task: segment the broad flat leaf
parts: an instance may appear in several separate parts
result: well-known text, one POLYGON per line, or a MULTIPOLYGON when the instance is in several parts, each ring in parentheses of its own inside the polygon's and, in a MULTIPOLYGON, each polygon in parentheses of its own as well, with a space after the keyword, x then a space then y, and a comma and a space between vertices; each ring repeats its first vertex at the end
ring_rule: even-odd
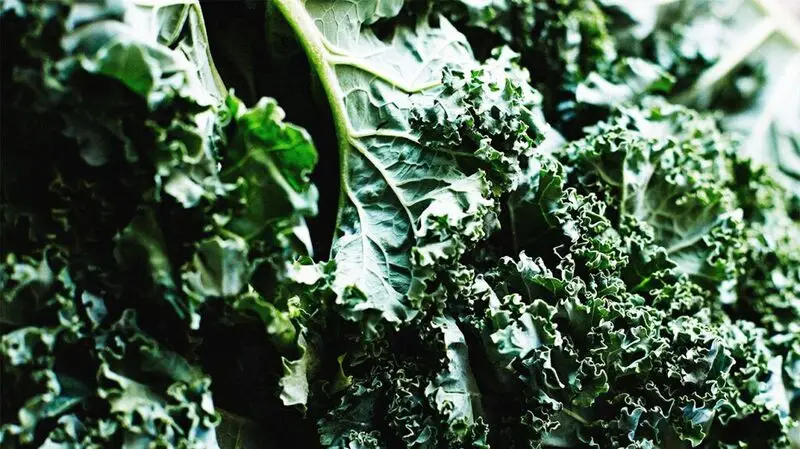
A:
MULTIPOLYGON (((485 199, 488 186, 480 173, 468 177, 459 169, 454 152, 424 147, 410 121, 413 108, 425 98, 441 95, 444 67, 475 66, 475 62, 464 37, 442 18, 434 28, 424 16, 414 22, 387 17, 398 10, 397 2, 306 1, 280 0, 275 2, 278 10, 295 30, 324 88, 336 128, 341 168, 341 196, 336 240, 331 253, 337 265, 336 287, 343 316, 354 320, 379 318, 394 324, 408 321, 418 313, 409 295, 417 279, 410 252, 424 232, 446 217, 460 217, 461 222, 480 223, 492 202, 485 199), (371 27, 376 15, 384 17, 395 25, 391 36, 382 40, 371 27)), ((446 226, 437 226, 442 241, 461 237, 446 226)), ((465 223, 455 223, 457 228, 466 227, 465 223)))

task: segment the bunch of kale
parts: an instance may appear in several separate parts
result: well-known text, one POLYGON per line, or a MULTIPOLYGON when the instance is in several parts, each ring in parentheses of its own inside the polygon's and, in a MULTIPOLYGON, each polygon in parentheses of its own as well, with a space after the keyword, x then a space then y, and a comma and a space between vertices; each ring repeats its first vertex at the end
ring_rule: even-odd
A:
POLYGON ((787 80, 800 71, 800 41, 767 0, 625 2, 610 0, 446 0, 281 0, 202 5, 194 0, 0 0, 2 43, 2 143, 0 207, 0 352, 2 356, 0 444, 4 447, 87 448, 587 448, 800 448, 800 193, 798 177, 800 94, 787 80))

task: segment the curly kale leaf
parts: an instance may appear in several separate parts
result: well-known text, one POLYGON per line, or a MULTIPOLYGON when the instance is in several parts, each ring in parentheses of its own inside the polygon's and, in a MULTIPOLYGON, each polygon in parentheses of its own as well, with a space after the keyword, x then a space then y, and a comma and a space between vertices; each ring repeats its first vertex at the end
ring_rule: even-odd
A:
POLYGON ((574 243, 559 251, 564 255, 552 270, 542 258, 504 259, 499 267, 480 276, 469 300, 471 314, 460 316, 463 325, 479 336, 491 369, 481 377, 490 380, 480 388, 492 394, 501 406, 490 421, 490 439, 506 447, 550 447, 626 447, 680 445, 687 447, 731 441, 749 441, 754 444, 788 445, 787 434, 790 423, 780 361, 763 340, 764 331, 746 322, 732 322, 722 314, 711 312, 702 290, 661 288, 640 295, 630 290, 621 276, 628 260, 621 254, 607 260, 596 258, 598 250, 621 245, 618 236, 607 232, 610 224, 603 216, 574 210, 561 215, 564 231, 578 236, 574 243), (671 302, 680 294, 685 301, 703 304, 702 308, 673 309, 671 302), (760 432, 746 435, 736 432, 737 425, 760 422, 760 432))
POLYGON ((77 286, 72 278, 63 251, 50 247, 39 260, 9 258, 2 267, 3 319, 3 335, 0 343, 3 359, 3 411, 8 418, 0 431, 0 440, 11 446, 36 444, 68 447, 72 445, 136 447, 155 444, 177 447, 188 442, 203 447, 216 447, 214 428, 218 421, 209 390, 210 380, 179 355, 164 348, 138 327, 135 311, 127 308, 115 322, 105 300, 77 286))
MULTIPOLYGON (((756 242, 792 232, 796 224, 779 187, 765 180, 763 171, 738 155, 733 141, 719 131, 711 118, 661 101, 648 101, 641 107, 620 107, 611 120, 588 130, 588 137, 534 158, 539 171, 526 182, 527 189, 511 198, 517 247, 537 257, 506 258, 499 267, 487 269, 464 294, 461 320, 480 336, 494 372, 495 391, 513 394, 525 385, 526 396, 515 400, 510 416, 529 412, 525 425, 509 431, 507 435, 528 435, 543 445, 618 447, 714 444, 725 445, 737 440, 786 447, 794 411, 796 346, 786 327, 794 319, 792 290, 777 291, 771 282, 785 272, 784 259, 756 242), (759 422, 759 434, 742 435, 739 426, 759 422), (756 286, 776 293, 762 296, 750 290, 756 286)), ((502 444, 512 445, 515 437, 502 444)))
POLYGON ((31 1, 2 3, 4 112, 13 111, 14 123, 3 128, 2 207, 3 260, 2 353, 4 360, 3 390, 17 389, 19 395, 3 397, 3 415, 13 417, 3 428, 3 445, 44 444, 216 447, 217 400, 239 412, 246 408, 233 393, 211 401, 210 377, 216 378, 214 392, 255 387, 247 382, 226 384, 218 366, 247 350, 240 343, 221 353, 213 346, 239 343, 256 333, 268 355, 260 376, 267 384, 267 406, 305 406, 316 335, 306 325, 320 305, 288 290, 299 282, 304 296, 313 293, 307 272, 295 266, 295 260, 312 252, 305 219, 316 212, 316 191, 308 179, 318 158, 308 133, 284 121, 283 111, 269 98, 249 109, 232 95, 227 97, 211 61, 198 2, 31 1), (60 254, 58 267, 50 267, 52 250, 60 254), (219 337, 210 344, 204 337, 219 337))
POLYGON ((466 340, 454 317, 439 316, 420 325, 416 332, 402 332, 384 340, 385 347, 380 352, 352 350, 342 368, 349 373, 349 385, 336 397, 336 401, 319 420, 320 441, 324 447, 338 448, 359 447, 389 447, 428 448, 451 447, 488 448, 487 429, 483 416, 482 396, 473 374, 466 340))
MULTIPOLYGON (((506 44, 521 54, 523 65, 531 71, 534 85, 544 94, 545 114, 558 130, 572 139, 580 137, 583 127, 606 119, 615 106, 631 101, 638 101, 647 93, 676 94, 691 91, 686 97, 700 99, 697 103, 707 108, 710 102, 739 107, 759 95, 765 82, 765 67, 757 59, 768 59, 774 61, 772 73, 779 73, 785 65, 788 71, 793 44, 771 38, 772 34, 787 36, 789 41, 796 41, 791 16, 769 2, 751 0, 726 2, 700 1, 683 1, 555 0, 543 2, 528 2, 516 0, 492 1, 452 1, 436 2, 435 7, 464 28, 471 40, 495 45, 506 44), (760 47, 769 51, 757 53, 772 56, 744 59, 760 47)), ((784 144, 781 152, 785 158, 792 153, 784 144)))
POLYGON ((427 291, 432 290, 431 265, 452 265, 467 248, 484 239, 495 226, 496 197, 507 185, 513 185, 521 153, 530 148, 541 131, 528 109, 537 99, 519 79, 524 76, 501 62, 489 62, 484 68, 476 62, 464 37, 443 18, 411 17, 380 2, 304 2, 277 1, 274 5, 298 36, 323 87, 336 130, 341 164, 341 198, 332 257, 337 265, 336 286, 340 313, 349 319, 365 322, 371 327, 382 321, 394 326, 413 320, 427 304, 427 291), (391 29, 390 37, 382 38, 377 25, 391 29), (384 19, 375 24, 376 14, 384 19), (483 99, 494 99, 499 103, 493 104, 483 99))
MULTIPOLYGON (((437 2, 435 7, 467 30, 467 34, 476 42, 497 42, 493 45, 505 44, 521 54, 522 64, 532 73, 532 83, 544 96, 544 110, 547 117, 559 131, 572 138, 580 135, 582 127, 604 119, 613 106, 641 98, 644 94, 669 92, 676 80, 673 68, 654 61, 652 53, 645 50, 648 34, 656 25, 656 16, 663 9, 655 2, 645 2, 629 7, 621 3, 590 0, 560 0, 541 2, 509 1, 485 2, 457 1, 437 2), (638 40, 625 38, 630 29, 638 30, 638 40), (630 15, 628 9, 638 12, 630 15)), ((683 62, 682 57, 675 57, 679 64, 683 62)))
POLYGON ((580 190, 594 193, 610 207, 606 212, 616 221, 616 226, 621 232, 635 234, 665 250, 668 258, 684 273, 718 283, 736 276, 741 256, 742 238, 742 211, 737 207, 735 194, 728 186, 732 180, 731 158, 734 150, 731 141, 717 130, 713 120, 686 109, 655 101, 646 103, 640 108, 624 108, 608 123, 604 123, 589 131, 585 139, 568 145, 558 156, 568 168, 570 180, 581 186, 580 190))

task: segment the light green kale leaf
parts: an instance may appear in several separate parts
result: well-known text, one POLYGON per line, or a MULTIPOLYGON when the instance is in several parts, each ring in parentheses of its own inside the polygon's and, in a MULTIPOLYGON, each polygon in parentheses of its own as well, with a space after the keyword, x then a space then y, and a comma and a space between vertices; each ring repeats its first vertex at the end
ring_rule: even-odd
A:
POLYGON ((721 20, 727 37, 716 60, 677 95, 676 101, 699 108, 721 111, 721 125, 725 130, 738 133, 742 139, 741 152, 754 161, 770 166, 772 175, 785 187, 796 195, 800 192, 800 100, 800 88, 795 81, 800 73, 800 20, 788 6, 772 0, 744 0, 735 8, 723 8, 701 15, 699 20, 721 20))
POLYGON ((341 191, 337 230, 331 255, 337 266, 335 286, 340 313, 348 319, 374 324, 380 320, 394 326, 411 320, 428 304, 434 268, 453 264, 469 247, 487 236, 496 226, 495 197, 505 187, 513 184, 520 156, 534 144, 537 123, 522 110, 537 102, 516 71, 507 71, 502 63, 481 67, 474 58, 465 38, 442 17, 413 16, 400 11, 399 4, 379 2, 315 1, 299 2, 284 0, 274 2, 277 10, 295 31, 324 90, 336 130, 341 170, 341 191), (425 137, 445 131, 445 143, 425 137), (483 100, 481 92, 499 100, 496 106, 483 100), (493 148, 493 137, 505 138, 506 143, 493 148), (376 17, 380 17, 381 33, 377 31, 376 17), (474 127, 475 136, 466 135, 474 127))

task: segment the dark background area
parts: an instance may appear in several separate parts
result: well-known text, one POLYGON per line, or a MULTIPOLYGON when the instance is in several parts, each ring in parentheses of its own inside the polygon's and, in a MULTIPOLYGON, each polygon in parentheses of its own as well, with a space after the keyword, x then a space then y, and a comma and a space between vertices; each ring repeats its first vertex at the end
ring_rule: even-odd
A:
POLYGON ((317 260, 327 260, 333 236, 339 199, 339 157, 334 128, 324 96, 308 65, 306 57, 288 26, 280 20, 270 20, 278 15, 268 13, 268 2, 261 0, 203 0, 201 3, 214 62, 227 88, 231 89, 250 107, 262 97, 274 97, 286 113, 286 121, 304 127, 312 137, 319 156, 319 161, 311 179, 320 192, 319 214, 308 222, 314 246, 314 255, 317 260))

